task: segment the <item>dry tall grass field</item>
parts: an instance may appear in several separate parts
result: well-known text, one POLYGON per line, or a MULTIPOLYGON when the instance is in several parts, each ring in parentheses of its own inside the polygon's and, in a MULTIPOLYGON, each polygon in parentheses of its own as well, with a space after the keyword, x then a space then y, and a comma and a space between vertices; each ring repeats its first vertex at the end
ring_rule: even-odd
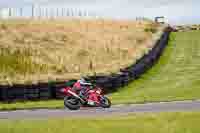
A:
POLYGON ((67 20, 12 20, 0 21, 0 84, 28 83, 45 82, 51 80, 61 80, 75 78, 85 75, 92 75, 95 73, 102 73, 107 74, 119 71, 119 69, 134 63, 138 59, 140 58, 151 49, 162 33, 164 27, 149 21, 135 22, 137 21, 127 21, 105 20, 100 19, 96 20, 88 20, 71 19, 67 20))

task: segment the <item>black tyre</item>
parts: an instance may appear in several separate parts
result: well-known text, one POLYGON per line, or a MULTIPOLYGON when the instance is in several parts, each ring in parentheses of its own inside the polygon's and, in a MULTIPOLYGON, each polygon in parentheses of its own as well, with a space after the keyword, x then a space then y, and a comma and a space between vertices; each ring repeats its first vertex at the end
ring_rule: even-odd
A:
POLYGON ((81 105, 80 101, 78 99, 71 97, 64 97, 64 106, 69 109, 72 110, 76 110, 80 109, 81 105))
POLYGON ((111 106, 111 101, 106 97, 102 97, 101 102, 101 107, 106 108, 110 108, 111 106))

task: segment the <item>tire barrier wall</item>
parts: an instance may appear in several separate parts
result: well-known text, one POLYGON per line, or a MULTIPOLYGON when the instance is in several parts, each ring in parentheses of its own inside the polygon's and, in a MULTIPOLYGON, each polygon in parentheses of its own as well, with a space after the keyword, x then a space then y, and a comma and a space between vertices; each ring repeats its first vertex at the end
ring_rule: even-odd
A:
MULTIPOLYGON (((168 42, 169 35, 171 31, 171 29, 167 27, 165 31, 154 47, 151 51, 136 62, 136 64, 130 66, 124 69, 120 70, 120 72, 116 74, 114 74, 107 76, 96 76, 88 77, 88 80, 103 88, 105 93, 110 93, 114 91, 116 91, 121 87, 126 86, 129 82, 133 81, 138 78, 145 72, 153 66, 159 58, 168 42)), ((9 102, 15 101, 18 100, 24 101, 29 100, 39 100, 58 99, 63 98, 63 96, 60 92, 60 89, 66 86, 69 86, 73 84, 76 80, 71 80, 68 82, 55 82, 43 83, 28 85, 14 85, 10 86, 6 85, 0 85, 0 101, 9 102)))
POLYGON ((163 52, 164 49, 167 44, 169 39, 169 35, 172 30, 169 26, 165 31, 161 37, 156 43, 156 44, 152 50, 147 54, 145 55, 134 64, 128 67, 121 70, 120 71, 118 74, 113 74, 109 76, 96 76, 90 77, 90 81, 103 88, 104 88, 105 93, 110 93, 114 91, 116 91, 122 87, 126 86, 128 83, 133 81, 136 79, 137 79, 144 73, 148 70, 156 63, 163 52))

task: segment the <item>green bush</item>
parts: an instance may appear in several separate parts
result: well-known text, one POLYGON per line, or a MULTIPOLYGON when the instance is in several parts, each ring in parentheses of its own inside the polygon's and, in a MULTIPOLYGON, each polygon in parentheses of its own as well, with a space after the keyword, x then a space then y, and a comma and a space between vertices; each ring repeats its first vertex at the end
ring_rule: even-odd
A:
POLYGON ((143 30, 146 32, 156 33, 157 31, 157 29, 153 27, 148 27, 143 30))

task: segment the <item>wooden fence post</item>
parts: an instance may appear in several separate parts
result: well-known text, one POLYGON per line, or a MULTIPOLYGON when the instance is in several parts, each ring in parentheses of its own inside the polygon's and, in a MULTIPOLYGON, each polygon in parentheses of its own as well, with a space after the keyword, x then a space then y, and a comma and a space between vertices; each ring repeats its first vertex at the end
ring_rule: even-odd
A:
POLYGON ((72 18, 74 16, 74 12, 72 8, 72 18))
POLYGON ((34 5, 32 5, 31 9, 31 11, 32 9, 31 14, 32 12, 31 17, 34 18, 34 14, 35 16, 34 11, 34 5))
POLYGON ((59 17, 59 8, 57 8, 56 11, 56 18, 59 17))
POLYGON ((62 15, 60 16, 64 17, 64 8, 62 8, 62 15))
POLYGON ((9 17, 13 16, 12 15, 11 8, 8 8, 9 12, 9 17))
POLYGON ((82 15, 81 11, 79 9, 78 14, 78 16, 81 17, 82 15))
POLYGON ((66 11, 66 15, 68 18, 69 14, 69 9, 67 9, 66 11))
POLYGON ((20 17, 23 17, 23 8, 21 6, 20 11, 20 17))
POLYGON ((38 12, 39 12, 38 17, 40 19, 42 15, 41 12, 41 7, 39 5, 38 12))
POLYGON ((46 6, 45 11, 45 15, 48 20, 48 8, 46 6))

